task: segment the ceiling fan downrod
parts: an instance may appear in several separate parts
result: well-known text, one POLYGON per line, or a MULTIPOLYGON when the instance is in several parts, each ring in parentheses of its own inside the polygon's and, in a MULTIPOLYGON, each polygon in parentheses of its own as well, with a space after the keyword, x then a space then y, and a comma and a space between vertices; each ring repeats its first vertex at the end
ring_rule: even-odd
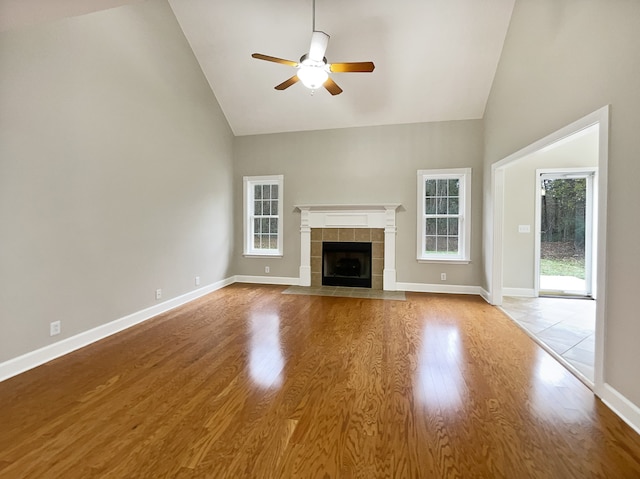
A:
POLYGON ((312 0, 312 32, 316 31, 315 30, 315 0, 312 0))

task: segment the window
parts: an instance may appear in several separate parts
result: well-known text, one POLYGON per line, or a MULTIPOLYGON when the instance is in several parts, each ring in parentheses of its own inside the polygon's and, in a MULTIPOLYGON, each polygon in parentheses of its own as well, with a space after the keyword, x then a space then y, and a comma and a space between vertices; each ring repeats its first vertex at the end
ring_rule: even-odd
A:
POLYGON ((245 217, 244 228, 245 244, 244 251, 245 255, 256 256, 282 256, 282 215, 283 175, 268 176, 244 177, 244 213, 245 217))
POLYGON ((471 168, 461 168, 459 169, 429 170, 418 170, 418 219, 417 260, 422 261, 441 261, 466 263, 470 261, 470 202, 471 168))

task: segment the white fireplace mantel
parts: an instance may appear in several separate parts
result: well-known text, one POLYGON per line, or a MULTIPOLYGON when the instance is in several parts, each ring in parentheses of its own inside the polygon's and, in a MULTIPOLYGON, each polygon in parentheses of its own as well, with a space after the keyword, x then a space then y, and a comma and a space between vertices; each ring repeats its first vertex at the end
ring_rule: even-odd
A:
POLYGON ((400 204, 396 203, 378 204, 326 205, 316 204, 295 206, 301 213, 301 249, 300 286, 311 286, 311 228, 379 228, 384 229, 385 234, 384 253, 383 290, 396 291, 396 211, 400 204))

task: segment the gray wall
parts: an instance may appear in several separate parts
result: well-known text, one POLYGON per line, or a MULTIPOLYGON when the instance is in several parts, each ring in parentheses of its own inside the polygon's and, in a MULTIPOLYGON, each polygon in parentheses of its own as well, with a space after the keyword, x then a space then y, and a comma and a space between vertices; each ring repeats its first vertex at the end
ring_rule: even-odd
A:
POLYGON ((400 125, 238 137, 234 144, 234 167, 236 235, 242 235, 242 176, 247 175, 284 174, 284 206, 285 216, 284 257, 280 259, 243 258, 241 241, 237 241, 234 259, 234 271, 240 275, 264 275, 264 265, 270 265, 270 276, 298 277, 300 262, 300 214, 293 209, 295 204, 318 204, 403 203, 397 217, 397 281, 402 282, 425 283, 440 283, 440 272, 447 272, 447 284, 476 286, 480 284, 482 268, 481 261, 482 137, 482 122, 478 120, 400 125), (416 175, 418 169, 472 167, 472 232, 471 265, 419 264, 416 260, 416 175))
MULTIPOLYGON (((606 301, 605 380, 636 405, 640 407, 640 385, 636 368, 640 361, 640 348, 636 345, 640 332, 636 301, 640 266, 640 251, 637 245, 640 234, 640 217, 637 213, 637 206, 640 202, 640 190, 637 185, 640 174, 640 113, 640 54, 640 2, 623 0, 598 0, 582 1, 560 0, 517 0, 511 23, 485 115, 485 168, 529 144, 607 104, 611 104, 609 163, 606 301)), ((491 249, 490 237, 484 244, 485 252, 491 249)))
POLYGON ((232 242, 232 133, 167 3, 152 1, 0 34, 0 347, 0 362, 100 325, 155 304, 155 288, 163 288, 163 300, 194 290, 194 276, 200 275, 203 286, 228 277, 232 242), (62 320, 62 335, 49 338, 49 321, 62 320))
POLYGON ((592 132, 584 135, 578 134, 575 139, 544 151, 537 152, 516 161, 505 168, 503 256, 503 287, 508 288, 518 288, 533 289, 535 278, 535 206, 537 193, 536 188, 537 183, 536 170, 546 168, 563 168, 594 167, 598 166, 598 128, 591 128, 592 132), (530 225, 531 233, 519 233, 518 225, 530 225))

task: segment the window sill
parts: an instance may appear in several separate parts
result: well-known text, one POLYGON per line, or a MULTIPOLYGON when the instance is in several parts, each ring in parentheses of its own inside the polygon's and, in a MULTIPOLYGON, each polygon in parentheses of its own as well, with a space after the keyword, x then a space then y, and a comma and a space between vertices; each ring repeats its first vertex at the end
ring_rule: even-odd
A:
POLYGON ((420 263, 427 263, 454 264, 470 264, 472 260, 466 259, 431 259, 419 258, 416 260, 420 263))
POLYGON ((243 256, 249 258, 280 258, 284 257, 282 253, 272 253, 274 254, 268 253, 244 253, 243 256))

